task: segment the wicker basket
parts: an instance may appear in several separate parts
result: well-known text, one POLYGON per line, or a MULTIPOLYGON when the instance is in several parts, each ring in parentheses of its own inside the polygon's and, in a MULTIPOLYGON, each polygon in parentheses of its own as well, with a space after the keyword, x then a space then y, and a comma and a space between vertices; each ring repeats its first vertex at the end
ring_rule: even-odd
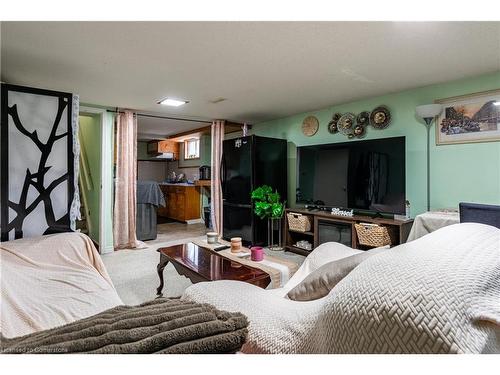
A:
POLYGON ((355 227, 359 243, 367 246, 378 247, 382 246, 391 245, 395 242, 396 232, 396 228, 371 224, 357 223, 356 222, 355 227))
POLYGON ((306 232, 311 230, 311 221, 309 216, 300 214, 298 213, 287 213, 287 217, 289 230, 295 231, 298 232, 306 232))

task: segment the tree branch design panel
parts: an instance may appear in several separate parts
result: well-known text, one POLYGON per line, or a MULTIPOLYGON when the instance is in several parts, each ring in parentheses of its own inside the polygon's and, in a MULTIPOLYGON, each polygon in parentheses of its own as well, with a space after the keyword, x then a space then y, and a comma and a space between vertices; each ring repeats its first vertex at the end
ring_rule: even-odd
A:
POLYGON ((2 241, 61 232, 71 231, 70 209, 74 198, 74 164, 72 120, 73 94, 9 85, 2 85, 1 152, 1 233, 2 241))

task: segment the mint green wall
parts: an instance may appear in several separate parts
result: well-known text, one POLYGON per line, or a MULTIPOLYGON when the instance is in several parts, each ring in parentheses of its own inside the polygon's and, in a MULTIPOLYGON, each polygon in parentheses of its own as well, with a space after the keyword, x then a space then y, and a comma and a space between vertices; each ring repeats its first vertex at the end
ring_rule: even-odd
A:
POLYGON ((86 204, 85 209, 85 213, 89 230, 89 235, 95 242, 99 243, 99 236, 100 214, 99 210, 100 204, 100 193, 99 189, 101 178, 101 157, 100 146, 101 142, 100 131, 100 119, 96 116, 81 115, 79 118, 79 138, 81 151, 80 164, 80 192, 82 196, 82 204, 86 204), (91 183, 90 187, 86 184, 84 176, 84 169, 82 165, 85 161, 89 169, 89 179, 91 183))
POLYGON ((201 150, 200 149, 201 160, 200 165, 206 165, 210 166, 211 164, 211 135, 203 135, 200 140, 200 144, 201 150))
POLYGON ((200 138, 200 159, 187 159, 189 160, 184 159, 184 142, 181 142, 179 152, 180 155, 178 164, 179 168, 198 167, 204 165, 211 165, 211 139, 210 135, 202 135, 200 138))
MULTIPOLYGON (((98 125, 94 130, 93 137, 99 137, 99 141, 90 145, 93 154, 99 154, 101 159, 101 142, 106 151, 105 160, 101 160, 104 165, 105 176, 102 176, 99 169, 99 180, 94 179, 94 184, 97 190, 101 184, 103 193, 102 198, 103 226, 105 235, 104 243, 100 243, 99 234, 99 220, 97 220, 96 234, 91 236, 95 241, 99 243, 99 250, 101 253, 112 252, 114 247, 113 242, 113 229, 114 175, 114 120, 115 114, 104 111, 111 108, 98 105, 84 103, 80 103, 80 117, 92 117, 98 125), (94 108, 96 110, 104 110, 100 113, 93 113, 94 108), (101 123, 101 116, 103 129, 100 129, 101 123)), ((97 196, 97 202, 99 202, 99 196, 97 196)), ((95 201, 91 204, 95 207, 95 201)))
POLYGON ((143 141, 138 141, 137 144, 137 159, 150 159, 150 155, 147 152, 147 143, 149 142, 143 141))
MULTIPOLYGON (((255 125, 252 130, 253 134, 288 139, 288 159, 289 201, 293 207, 295 203, 296 167, 296 146, 348 141, 342 134, 329 134, 326 126, 335 112, 352 112, 356 114, 364 110, 370 111, 379 105, 388 105, 392 114, 392 122, 386 130, 376 130, 371 127, 367 128, 367 136, 363 139, 373 139, 398 136, 406 136, 406 193, 411 205, 411 216, 426 211, 426 127, 417 121, 414 108, 418 105, 431 103, 436 99, 444 98, 500 88, 500 71, 492 74, 435 85, 357 101, 255 125), (319 119, 320 129, 313 137, 305 137, 301 131, 301 124, 306 115, 314 115, 319 119)), ((430 160, 431 164, 431 209, 446 208, 457 208, 459 202, 463 201, 493 204, 500 204, 500 142, 493 142, 436 146, 434 126, 431 132, 430 160)))
POLYGON ((153 160, 157 160, 156 158, 152 157, 151 156, 148 152, 147 149, 148 141, 138 141, 137 144, 137 159, 140 160, 145 160, 149 159, 153 160))

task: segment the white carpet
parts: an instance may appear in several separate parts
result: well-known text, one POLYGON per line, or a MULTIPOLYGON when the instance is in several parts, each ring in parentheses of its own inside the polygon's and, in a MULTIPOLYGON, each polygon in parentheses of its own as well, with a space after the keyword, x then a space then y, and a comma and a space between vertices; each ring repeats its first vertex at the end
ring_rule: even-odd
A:
MULTIPOLYGON (((128 305, 136 305, 156 298, 156 289, 159 285, 159 278, 157 274, 157 265, 159 262, 160 256, 156 249, 161 247, 170 246, 177 244, 190 242, 195 239, 202 239, 206 236, 187 237, 195 233, 191 232, 183 234, 178 233, 176 238, 166 242, 149 241, 150 247, 145 249, 127 250, 121 250, 108 254, 102 255, 102 259, 106 267, 116 289, 123 302, 128 305)), ((186 288, 192 284, 188 278, 179 275, 171 263, 164 268, 164 282, 163 295, 166 297, 176 297, 181 296, 186 288)), ((283 257, 296 262, 300 265, 305 258, 294 253, 272 252, 266 249, 266 253, 283 257)))
MULTIPOLYGON (((128 305, 135 305, 156 298, 156 289, 159 285, 159 279, 156 268, 159 261, 160 256, 156 249, 161 247, 170 246, 181 243, 190 242, 191 239, 181 239, 163 243, 157 243, 145 249, 129 250, 122 250, 116 251, 110 254, 103 255, 102 259, 106 267, 116 289, 123 302, 128 305)), ((180 296, 187 287, 191 285, 190 280, 183 276, 179 275, 170 263, 164 268, 164 279, 165 285, 163 289, 163 295, 166 297, 175 297, 180 296)))

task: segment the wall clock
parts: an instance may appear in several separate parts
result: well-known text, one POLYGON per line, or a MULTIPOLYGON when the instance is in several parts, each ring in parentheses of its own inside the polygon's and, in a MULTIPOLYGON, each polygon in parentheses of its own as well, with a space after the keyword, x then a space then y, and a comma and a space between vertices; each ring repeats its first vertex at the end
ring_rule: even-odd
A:
POLYGON ((302 131, 304 135, 309 136, 313 136, 318 131, 319 127, 319 123, 318 119, 314 116, 308 116, 303 120, 302 127, 302 131))

